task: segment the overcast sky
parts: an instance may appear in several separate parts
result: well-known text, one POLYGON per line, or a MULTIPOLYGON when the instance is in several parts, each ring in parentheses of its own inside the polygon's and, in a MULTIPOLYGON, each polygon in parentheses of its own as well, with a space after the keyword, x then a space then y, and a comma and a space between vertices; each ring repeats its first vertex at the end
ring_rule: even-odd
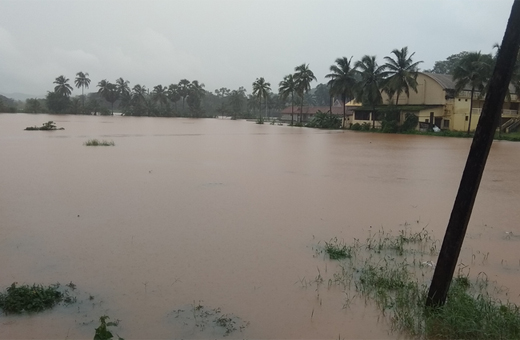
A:
MULTIPOLYGON (((284 76, 293 72, 295 66, 306 62, 321 83, 336 58, 346 56, 358 60, 365 54, 376 55, 379 63, 396 48, 408 47, 410 52, 416 52, 414 60, 422 60, 421 69, 431 68, 435 62, 462 51, 493 52, 492 45, 501 42, 513 0, 184 0, 88 0, 0 0, 0 92, 40 95, 53 90, 55 78, 62 75, 70 79, 71 86, 77 71, 88 72, 91 80, 90 91, 97 91, 96 84, 103 79, 113 82, 121 76, 132 85, 139 84, 149 87, 177 83, 184 78, 204 83, 209 92, 221 87, 233 89, 243 86, 249 91, 256 78, 264 77, 275 91, 284 76)), ((81 90, 75 89, 73 95, 81 95, 81 90)))

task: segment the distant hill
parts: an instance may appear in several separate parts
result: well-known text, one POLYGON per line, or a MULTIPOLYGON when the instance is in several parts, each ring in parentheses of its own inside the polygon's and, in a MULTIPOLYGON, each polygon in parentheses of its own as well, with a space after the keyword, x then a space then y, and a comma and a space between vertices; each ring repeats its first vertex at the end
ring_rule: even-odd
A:
POLYGON ((2 102, 4 106, 9 107, 14 107, 15 105, 15 100, 11 98, 9 98, 5 96, 0 94, 0 99, 2 102))
POLYGON ((45 98, 45 95, 33 95, 22 93, 4 93, 0 92, 0 96, 6 97, 12 99, 21 101, 25 102, 26 99, 33 98, 41 98, 39 99, 45 98))

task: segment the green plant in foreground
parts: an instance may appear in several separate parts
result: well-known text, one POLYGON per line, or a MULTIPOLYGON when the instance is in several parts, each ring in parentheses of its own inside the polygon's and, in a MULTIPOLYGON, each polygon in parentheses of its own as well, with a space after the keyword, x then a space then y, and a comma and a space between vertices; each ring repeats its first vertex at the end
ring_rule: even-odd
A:
MULTIPOLYGON (((113 335, 108 329, 108 327, 113 326, 118 326, 119 322, 119 320, 118 320, 114 322, 106 322, 106 320, 110 318, 109 317, 105 315, 104 315, 100 317, 100 326, 95 329, 95 334, 93 339, 96 340, 109 340, 113 339, 113 335)), ((118 339, 120 340, 124 340, 124 339, 120 337, 116 334, 118 339)))
POLYGON ((336 237, 329 242, 325 242, 325 251, 329 256, 330 259, 335 260, 340 259, 351 258, 352 256, 352 249, 351 247, 347 247, 345 243, 341 241, 339 241, 336 237))
MULTIPOLYGON (((341 244, 340 249, 347 248, 351 255, 338 262, 338 269, 328 281, 330 285, 343 285, 348 300, 344 306, 350 306, 349 291, 353 285, 358 293, 374 302, 391 322, 393 330, 405 332, 416 338, 453 339, 520 339, 520 308, 514 304, 495 299, 487 292, 489 284, 486 274, 480 273, 474 280, 460 272, 452 281, 446 304, 442 307, 434 310, 426 309, 425 305, 429 283, 432 273, 434 251, 437 243, 424 228, 414 233, 408 227, 395 235, 382 229, 369 236, 364 244, 355 239, 354 245, 341 244)), ((338 242, 333 240, 325 244, 331 247, 338 242)))
POLYGON ((74 302, 66 295, 58 290, 59 284, 47 286, 33 284, 33 286, 26 285, 18 286, 16 282, 7 288, 5 293, 0 293, 0 307, 4 312, 6 314, 20 314, 25 312, 30 313, 40 312, 53 307, 61 301, 70 302, 74 302))
POLYGON ((115 145, 114 141, 101 140, 95 139, 91 139, 84 143, 85 146, 115 146, 115 145))

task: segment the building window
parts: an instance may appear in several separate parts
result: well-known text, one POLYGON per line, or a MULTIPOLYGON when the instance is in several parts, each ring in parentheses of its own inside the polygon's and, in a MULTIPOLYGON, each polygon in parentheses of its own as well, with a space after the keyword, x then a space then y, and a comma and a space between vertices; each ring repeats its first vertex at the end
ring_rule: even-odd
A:
POLYGON ((429 119, 425 119, 425 123, 429 123, 429 119))
POLYGON ((370 112, 362 111, 356 111, 355 114, 355 120, 370 120, 370 112))
POLYGON ((465 99, 465 103, 466 102, 469 100, 465 99))
POLYGON ((465 116, 465 121, 468 121, 468 116, 465 116))
POLYGON ((449 128, 449 120, 443 120, 443 128, 449 128))

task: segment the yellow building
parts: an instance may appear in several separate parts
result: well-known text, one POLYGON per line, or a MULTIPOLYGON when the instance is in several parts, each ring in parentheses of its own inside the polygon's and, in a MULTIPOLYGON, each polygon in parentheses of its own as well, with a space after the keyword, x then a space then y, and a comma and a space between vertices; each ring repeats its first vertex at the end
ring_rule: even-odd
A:
MULTIPOLYGON (((432 123, 439 128, 460 131, 467 131, 469 122, 470 96, 471 88, 466 88, 457 94, 455 92, 455 83, 451 75, 428 73, 419 72, 417 79, 417 93, 411 89, 409 97, 401 93, 397 107, 400 111, 400 122, 403 122, 407 113, 414 113, 419 119, 418 129, 425 128, 432 123)), ((501 123, 503 130, 520 123, 520 117, 518 113, 519 101, 517 95, 511 95, 504 104, 501 123)), ((471 130, 476 129, 484 99, 479 92, 475 91, 473 99, 473 108, 471 118, 471 130)), ((356 110, 352 118, 352 123, 372 122, 372 110, 365 107, 356 110)), ((392 104, 387 95, 383 92, 383 103, 392 104)), ((376 112, 376 127, 380 126, 376 112)), ((395 95, 392 100, 395 105, 395 95)))

